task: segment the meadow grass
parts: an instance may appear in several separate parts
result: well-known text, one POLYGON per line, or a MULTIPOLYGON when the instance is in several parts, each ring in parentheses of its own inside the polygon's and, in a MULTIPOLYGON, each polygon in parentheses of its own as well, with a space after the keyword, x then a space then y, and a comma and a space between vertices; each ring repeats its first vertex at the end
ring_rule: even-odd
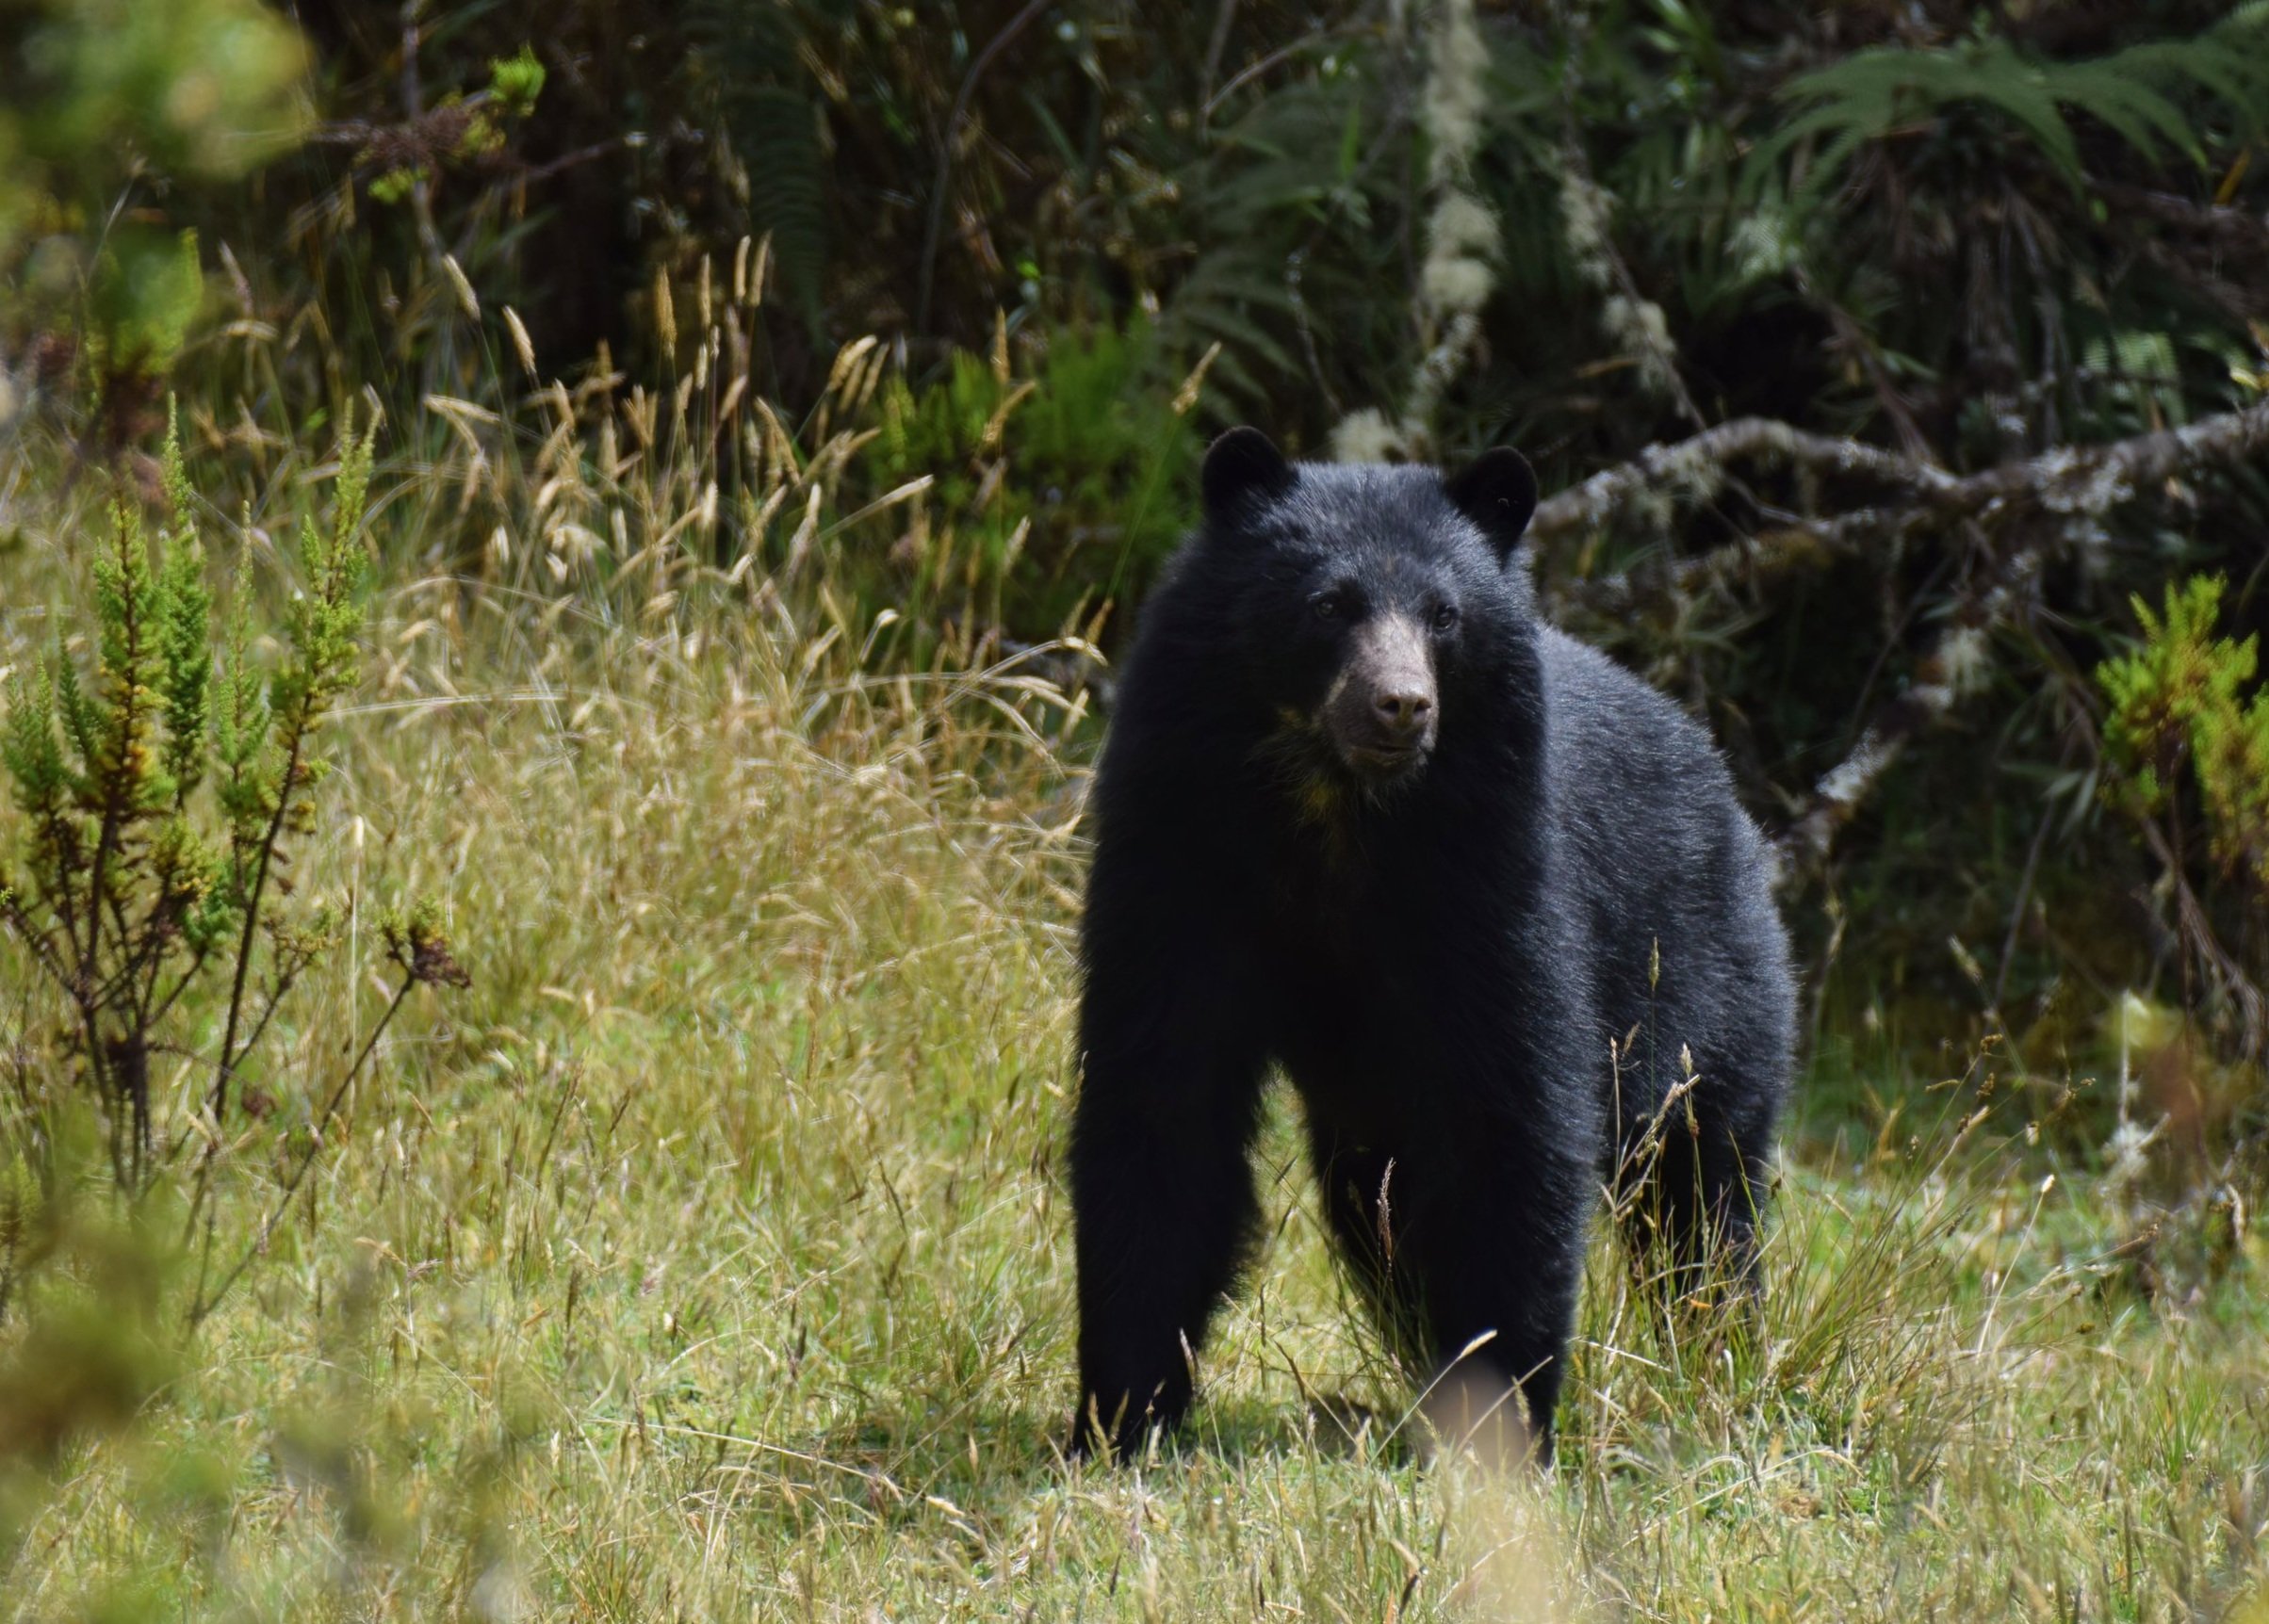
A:
MULTIPOLYGON (((12 1355, 75 1303, 155 1348, 165 1374, 136 1414, 70 1438, 10 1490, 22 1533, 0 1575, 9 1617, 1046 1618, 2185 1618, 2260 1608, 2269 1519, 2269 1318, 2245 1259, 2190 1299, 2137 1294, 2114 1254, 2132 1234, 2129 1204, 1991 1098, 1984 1064, 1872 1126, 1798 1108, 1767 1255, 1761 1332, 1701 1337, 1654 1321, 1604 1238, 1594 1251, 1557 1470, 1536 1486, 1425 1462, 1411 1405, 1328 1262, 1288 1102, 1274 1108, 1260 1163, 1270 1240, 1249 1293, 1223 1318, 1188 1437, 1117 1470, 1060 1459, 1073 1377, 1071 1246, 1058 1162, 1069 1089, 1082 791, 1097 722, 1021 661, 964 648, 905 670, 819 581, 787 593, 677 544, 709 500, 699 477, 648 482, 631 517, 539 431, 500 476, 520 495, 481 577, 421 573, 420 526, 458 528, 469 464, 397 463, 378 486, 398 539, 373 597, 366 681, 325 735, 339 763, 295 884, 347 909, 345 943, 282 1010, 261 1083, 273 1110, 228 1124, 216 1245, 223 1260, 282 1213, 244 1277, 194 1332, 178 1324, 201 1248, 172 1257, 151 1309, 105 1299, 99 1270, 61 1266, 0 1325, 12 1355), (342 1054, 383 1007, 373 916, 401 893, 440 897, 471 989, 414 1001, 332 1120, 313 1120, 342 1054), (277 1197, 307 1147, 314 1176, 288 1206, 277 1197)), ((76 588, 87 498, 18 488, 0 666, 31 659, 76 588)), ((30 1100, 51 1014, 1 946, 12 1089, 30 1100)), ((156 1095, 157 1134, 180 1165, 203 1094, 198 1015, 156 1095)), ((314 461, 286 456, 269 484, 305 487, 314 461)), ((117 1221, 90 1183, 90 1227, 117 1221)))

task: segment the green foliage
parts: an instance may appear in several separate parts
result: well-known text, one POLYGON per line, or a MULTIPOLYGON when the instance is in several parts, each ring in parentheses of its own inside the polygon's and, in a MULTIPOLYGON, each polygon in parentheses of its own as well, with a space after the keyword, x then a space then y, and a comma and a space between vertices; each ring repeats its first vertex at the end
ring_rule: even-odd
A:
POLYGON ((1380 226, 1402 178, 1395 166, 1364 166, 1363 154, 1377 138, 1379 82, 1357 63, 1265 99, 1223 128, 1214 151, 1200 157, 1191 188, 1203 251, 1165 303, 1161 324, 1176 353, 1192 358, 1216 341, 1223 347, 1214 368, 1228 397, 1262 413, 1273 388, 1303 371, 1291 333, 1303 301, 1338 311, 1396 254, 1396 244, 1380 226), (1297 295, 1285 273, 1298 252, 1300 283, 1297 295))
POLYGON ((523 45, 513 57, 490 60, 489 98, 498 112, 509 118, 524 118, 532 114, 547 80, 547 71, 530 45, 523 45))
POLYGON ((409 199, 417 185, 431 180, 431 171, 420 166, 391 169, 374 177, 369 183, 368 191, 372 201, 384 204, 398 204, 409 199))
POLYGON ((749 228, 768 238, 778 262, 785 287, 808 316, 824 309, 828 252, 835 235, 824 184, 827 165, 812 105, 793 89, 758 84, 741 87, 726 103, 735 147, 747 176, 749 228))
POLYGON ((2212 859, 2226 874, 2248 883, 2269 901, 2269 687, 2258 685, 2258 636, 2231 639, 2215 635, 2226 584, 2220 577, 2196 577, 2164 589, 2163 613, 2155 613, 2140 595, 2130 600, 2144 637, 2135 650, 2099 665, 2096 678, 2108 705, 2103 736, 2110 778, 2106 790, 2123 809, 2145 819, 2176 815, 2185 762, 2212 859))
MULTIPOLYGON (((547 78, 547 70, 525 44, 514 57, 489 61, 489 84, 482 93, 462 103, 445 102, 437 111, 437 122, 445 130, 454 123, 453 138, 436 153, 441 158, 462 164, 490 158, 503 151, 507 138, 500 121, 523 121, 533 113, 547 78), (449 115, 463 111, 461 120, 452 121, 449 115)), ((423 165, 411 169, 396 168, 371 183, 371 194, 380 201, 400 201, 416 181, 431 181, 433 171, 423 165)))
POLYGON ((1140 327, 1124 334, 1105 329, 1057 333, 1020 380, 1004 336, 989 360, 956 350, 942 380, 919 389, 895 373, 881 386, 877 433, 864 453, 868 481, 882 489, 932 474, 934 527, 918 540, 911 601, 917 611, 950 607, 956 596, 993 623, 1034 636, 1051 636, 1147 582, 1189 528, 1198 441, 1187 416, 1195 384, 1172 399, 1150 382, 1151 334, 1140 327))
POLYGON ((2192 414, 2183 390, 2179 357, 2173 335, 2163 331, 2143 332, 2122 329, 2087 339, 2081 355, 2084 365, 2108 381, 2107 405, 2115 399, 2135 430, 2184 424, 2192 414))
MULTIPOLYGON (((220 1122, 233 1079, 291 986, 330 946, 335 927, 323 908, 280 914, 270 891, 289 838, 312 833, 325 762, 316 752, 316 731, 332 706, 358 679, 365 554, 358 534, 369 481, 375 431, 343 444, 333 522, 302 521, 299 584, 281 618, 282 663, 264 676, 256 661, 257 593, 240 571, 228 631, 219 645, 177 422, 161 461, 168 521, 154 542, 133 500, 116 499, 108 537, 90 566, 93 668, 84 673, 60 637, 48 660, 12 684, 1 753, 22 819, 18 851, 0 854, 0 919, 71 1009, 67 1045, 109 1113, 114 1173, 130 1187, 140 1186, 150 1147, 150 1061, 177 1009, 198 1009, 200 990, 214 983, 230 990, 209 1092, 214 1121, 220 1122), (258 1011, 251 1003, 256 964, 266 972, 258 1011)), ((420 965, 448 959, 430 926, 411 937, 420 965)))
POLYGON ((167 376, 181 351, 203 301, 205 285, 199 256, 198 236, 194 230, 181 232, 170 242, 151 233, 129 233, 97 256, 88 281, 81 320, 84 364, 99 390, 113 394, 122 385, 153 382, 167 376))
POLYGON ((299 97, 307 61, 299 34, 261 0, 8 0, 0 6, 0 44, 8 54, 8 94, 0 102, 0 257, 31 233, 72 228, 108 202, 106 195, 141 163, 192 175, 237 175, 294 144, 304 131, 305 110, 299 97))
POLYGON ((204 293, 195 231, 170 229, 146 199, 173 186, 234 178, 297 144, 307 127, 305 51, 297 30, 259 0, 0 0, 0 292, 22 296, 0 302, 0 425, 13 414, 5 368, 14 340, 44 345, 47 372, 68 369, 92 399, 102 440, 114 448, 149 433, 166 376, 179 356, 204 293))
POLYGON ((2252 5, 2190 41, 2154 41, 2090 60, 2063 62, 2029 58, 2000 35, 1983 34, 1950 47, 1883 46, 1867 49, 1790 80, 1779 93, 1798 112, 1751 154, 1752 176, 1773 172, 1796 150, 1815 140, 1824 142, 1801 166, 1800 189, 1814 196, 1831 187, 1865 143, 1930 124, 1959 106, 1991 112, 2025 137, 2076 189, 2086 176, 2080 143, 2065 115, 2067 108, 2100 123, 2153 164, 2172 150, 2203 169, 2206 154, 2193 119, 2174 98, 2187 82, 2211 93, 2250 128, 2269 100, 2269 61, 2261 54, 2269 9, 2252 5))
POLYGON ((710 108, 733 156, 737 190, 745 194, 745 230, 768 239, 786 291, 808 318, 824 307, 828 253, 835 241, 827 200, 828 155, 822 139, 822 116, 798 51, 798 21, 790 6, 750 8, 726 0, 687 0, 684 11, 688 49, 685 75, 696 103, 710 108))

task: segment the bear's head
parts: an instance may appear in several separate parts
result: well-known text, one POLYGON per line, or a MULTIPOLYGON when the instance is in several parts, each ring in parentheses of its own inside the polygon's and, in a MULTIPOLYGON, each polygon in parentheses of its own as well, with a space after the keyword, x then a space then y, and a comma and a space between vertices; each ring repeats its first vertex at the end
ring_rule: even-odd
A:
POLYGON ((1493 449, 1449 477, 1421 466, 1293 464, 1260 430, 1240 427, 1216 440, 1202 465, 1203 546, 1222 568, 1249 674, 1276 722, 1271 742, 1299 775, 1374 792, 1414 780, 1433 758, 1446 732, 1485 720, 1492 685, 1500 683, 1509 649, 1526 646, 1533 613, 1524 567, 1512 558, 1538 497, 1528 463, 1510 448, 1493 449))

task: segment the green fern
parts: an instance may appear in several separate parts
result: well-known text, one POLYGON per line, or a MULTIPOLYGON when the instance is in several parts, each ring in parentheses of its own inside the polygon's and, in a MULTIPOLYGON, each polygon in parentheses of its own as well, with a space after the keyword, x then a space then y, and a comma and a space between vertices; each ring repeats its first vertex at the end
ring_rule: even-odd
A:
POLYGON ((2089 369, 2110 380, 2111 398, 2130 408, 2136 430, 2183 424, 2189 420, 2174 338, 2166 332, 2120 329, 2104 337, 2089 338, 2082 348, 2082 361, 2089 369))
POLYGON ((824 299, 831 237, 825 178, 831 167, 819 137, 819 108, 805 84, 797 55, 797 30, 788 8, 732 4, 729 0, 691 0, 685 27, 697 90, 713 107, 746 180, 749 229, 771 238, 771 258, 791 299, 808 315, 816 312, 824 299))
POLYGON ((1817 143, 1794 189, 1813 196, 1830 187, 1864 145, 1964 105, 1997 115, 2023 134, 2076 190, 2085 179, 2081 149, 2065 111, 2092 118, 2154 163, 2170 148, 2203 167, 2206 152, 2195 123, 2174 98, 2193 86, 2228 108, 2247 130, 2258 127, 2261 108, 2269 106, 2269 7, 2250 4, 2192 40, 2146 43, 2089 61, 2060 62, 2031 59, 1997 35, 1945 48, 1875 47, 1793 79, 1781 95, 1803 110, 1755 149, 1746 172, 1753 190, 1807 143, 1817 143))
POLYGON ((1287 277, 1288 256, 1304 247, 1302 293, 1313 321, 1330 309, 1339 348, 1357 349, 1358 329, 1372 319, 1394 327, 1398 345, 1403 331, 1393 310, 1363 297, 1376 271, 1396 256, 1396 236, 1376 222, 1398 199, 1402 171, 1391 161, 1363 166, 1385 122, 1378 81, 1365 68, 1360 51, 1336 71, 1264 95, 1244 116, 1222 130, 1188 185, 1196 204, 1196 237, 1209 246, 1179 282, 1160 316, 1160 354, 1183 366, 1217 340, 1223 347, 1209 376, 1217 391, 1253 412, 1270 415, 1285 384, 1308 378, 1288 336, 1298 316, 1287 277))

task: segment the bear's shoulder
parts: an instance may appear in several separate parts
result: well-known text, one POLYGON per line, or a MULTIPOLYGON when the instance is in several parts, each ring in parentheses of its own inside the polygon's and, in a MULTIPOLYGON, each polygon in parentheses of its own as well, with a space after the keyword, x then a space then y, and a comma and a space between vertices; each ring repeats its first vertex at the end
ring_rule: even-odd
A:
POLYGON ((1565 724, 1577 735, 1606 730, 1627 741, 1643 739, 1664 746, 1710 752, 1713 748, 1706 730, 1667 695, 1606 653, 1544 623, 1537 627, 1537 648, 1554 728, 1565 724))
POLYGON ((1665 785, 1680 787, 1669 803, 1715 824, 1735 805, 1726 765, 1707 729, 1667 695, 1603 652, 1548 625, 1539 625, 1537 639, 1544 695, 1546 772, 1563 811, 1576 805, 1660 804, 1665 785))

